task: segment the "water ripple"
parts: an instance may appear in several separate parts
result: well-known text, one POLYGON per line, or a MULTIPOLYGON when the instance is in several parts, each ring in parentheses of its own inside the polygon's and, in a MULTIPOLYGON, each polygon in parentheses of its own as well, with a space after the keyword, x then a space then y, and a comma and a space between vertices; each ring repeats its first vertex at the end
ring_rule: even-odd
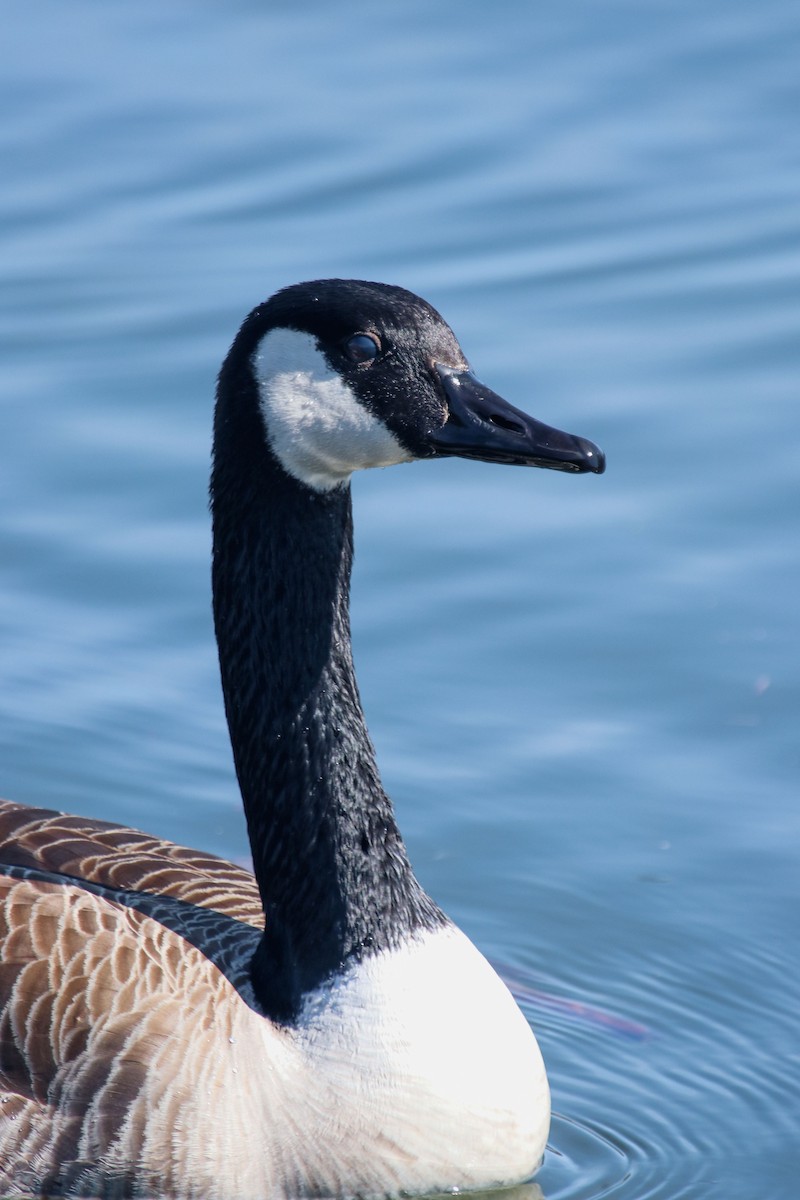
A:
POLYGON ((580 995, 559 994, 555 984, 516 966, 503 973, 531 1020, 546 1054, 556 1109, 548 1154, 538 1179, 547 1198, 583 1200, 608 1195, 653 1199, 663 1193, 673 1200, 705 1178, 729 1172, 743 1150, 742 1131, 747 1130, 748 1143, 780 1158, 796 1142, 796 1115, 800 1108, 799 1055, 785 1052, 793 1043, 799 994, 796 964, 773 951, 741 939, 720 944, 700 932, 676 946, 663 946, 645 955, 619 955, 606 979, 586 977, 580 995))
POLYGON ((537 1179, 548 1200, 599 1200, 627 1178, 630 1172, 630 1161, 623 1147, 613 1144, 609 1139, 585 1125, 555 1113, 552 1122, 550 1140, 543 1165, 537 1179))

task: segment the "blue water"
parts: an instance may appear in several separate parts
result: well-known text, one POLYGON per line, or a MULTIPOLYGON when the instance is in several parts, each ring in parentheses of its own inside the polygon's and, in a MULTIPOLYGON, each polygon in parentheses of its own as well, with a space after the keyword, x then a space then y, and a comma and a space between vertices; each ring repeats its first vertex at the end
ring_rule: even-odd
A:
POLYGON ((43 0, 7 10, 0 91, 3 435, 0 447, 0 791, 12 798, 126 822, 240 859, 248 852, 222 712, 210 616, 206 490, 214 374, 241 317, 283 283, 334 274, 388 280, 425 294, 452 323, 480 377, 514 403, 603 445, 610 465, 601 479, 442 461, 356 479, 357 560, 352 617, 362 692, 385 776, 422 881, 512 981, 546 1053, 557 1115, 539 1187, 548 1200, 794 1199, 800 1190, 800 806, 800 553, 800 134, 800 9, 788 0, 507 3, 193 3, 114 5, 43 0))

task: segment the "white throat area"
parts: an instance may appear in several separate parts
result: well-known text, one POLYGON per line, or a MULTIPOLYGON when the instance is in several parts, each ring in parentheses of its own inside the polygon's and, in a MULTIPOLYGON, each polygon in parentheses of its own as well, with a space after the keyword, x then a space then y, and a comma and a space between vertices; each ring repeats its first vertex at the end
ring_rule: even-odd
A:
POLYGON ((315 491, 326 492, 346 482, 354 470, 411 461, 413 457, 381 420, 367 410, 341 376, 331 368, 312 334, 277 327, 264 335, 253 354, 252 366, 259 392, 260 409, 270 448, 286 472, 315 491))

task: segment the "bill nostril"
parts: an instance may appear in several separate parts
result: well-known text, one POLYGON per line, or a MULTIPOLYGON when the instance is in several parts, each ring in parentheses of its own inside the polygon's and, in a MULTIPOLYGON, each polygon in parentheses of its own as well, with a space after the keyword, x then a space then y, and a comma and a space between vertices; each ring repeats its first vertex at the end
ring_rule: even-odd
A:
POLYGON ((487 419, 490 423, 509 432, 520 435, 524 434, 525 430, 521 424, 499 414, 488 414, 487 419))

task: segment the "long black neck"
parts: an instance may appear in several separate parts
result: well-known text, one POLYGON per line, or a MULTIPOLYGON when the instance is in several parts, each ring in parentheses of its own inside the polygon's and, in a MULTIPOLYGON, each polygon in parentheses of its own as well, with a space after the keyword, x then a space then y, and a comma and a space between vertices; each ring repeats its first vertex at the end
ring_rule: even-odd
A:
POLYGON ((224 416, 222 392, 218 407, 212 497, 214 524, 213 579, 214 612, 225 704, 257 878, 266 914, 265 936, 254 965, 254 983, 264 1009, 277 1019, 291 1020, 306 993, 351 960, 396 944, 413 929, 438 925, 444 918, 413 877, 389 800, 382 788, 359 697, 352 660, 349 621, 349 590, 352 559, 352 518, 349 486, 318 494, 287 476, 267 450, 259 421, 250 424, 249 435, 262 443, 257 451, 224 416))

